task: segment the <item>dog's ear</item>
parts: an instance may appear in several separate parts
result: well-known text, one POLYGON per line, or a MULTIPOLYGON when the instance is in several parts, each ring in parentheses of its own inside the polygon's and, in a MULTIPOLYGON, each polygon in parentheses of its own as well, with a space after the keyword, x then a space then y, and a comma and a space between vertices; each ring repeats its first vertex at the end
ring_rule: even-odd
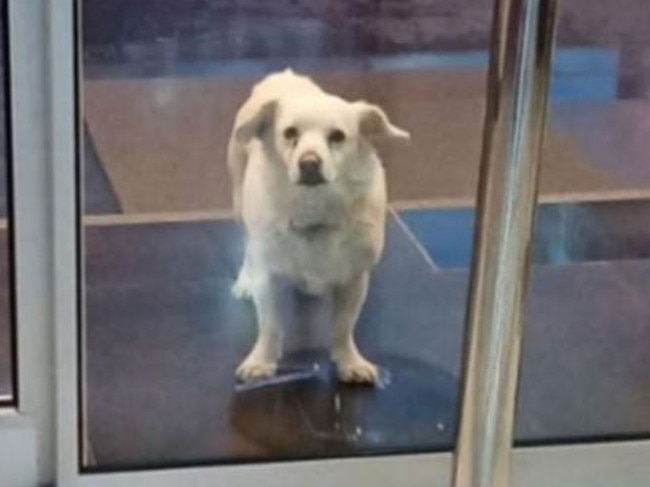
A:
POLYGON ((245 144, 255 137, 261 137, 265 131, 269 129, 272 125, 277 107, 277 101, 273 100, 265 103, 258 107, 257 110, 245 114, 242 121, 235 129, 234 135, 236 140, 240 143, 245 144))
POLYGON ((406 140, 410 140, 410 134, 406 131, 392 124, 383 110, 379 106, 368 103, 364 101, 358 101, 353 103, 354 108, 358 115, 360 133, 364 136, 371 139, 384 137, 401 139, 406 140))

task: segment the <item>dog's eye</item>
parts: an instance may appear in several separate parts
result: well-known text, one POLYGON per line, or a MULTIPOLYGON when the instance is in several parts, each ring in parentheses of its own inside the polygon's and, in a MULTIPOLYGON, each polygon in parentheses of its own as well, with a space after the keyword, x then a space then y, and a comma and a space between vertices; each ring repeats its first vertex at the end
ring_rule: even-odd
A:
POLYGON ((286 128, 283 133, 284 138, 287 140, 295 140, 298 136, 298 131, 295 127, 291 126, 291 127, 286 128))
POLYGON ((338 129, 336 129, 331 131, 328 137, 328 139, 329 143, 334 144, 338 144, 343 142, 344 141, 346 137, 344 132, 338 129))

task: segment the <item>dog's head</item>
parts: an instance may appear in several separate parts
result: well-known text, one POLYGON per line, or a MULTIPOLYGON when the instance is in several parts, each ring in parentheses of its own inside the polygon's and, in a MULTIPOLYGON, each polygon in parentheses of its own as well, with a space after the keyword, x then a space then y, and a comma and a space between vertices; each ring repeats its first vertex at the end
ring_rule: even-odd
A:
POLYGON ((257 136, 274 151, 278 158, 286 167, 289 180, 295 184, 313 186, 330 183, 336 180, 359 163, 359 155, 366 145, 382 137, 408 139, 408 133, 392 124, 381 108, 363 101, 349 102, 341 98, 326 94, 316 94, 307 96, 288 96, 262 104, 256 111, 235 130, 235 138, 244 145, 257 136))

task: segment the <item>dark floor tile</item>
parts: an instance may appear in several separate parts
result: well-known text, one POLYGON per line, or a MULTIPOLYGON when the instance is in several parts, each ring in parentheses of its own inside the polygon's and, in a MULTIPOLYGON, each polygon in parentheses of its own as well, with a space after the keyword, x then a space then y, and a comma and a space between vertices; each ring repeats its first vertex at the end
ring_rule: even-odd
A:
POLYGON ((633 259, 621 262, 617 264, 616 271, 638 304, 646 309, 650 314, 650 259, 633 259))
MULTIPOLYGON (((223 238, 233 245, 232 228, 215 229, 209 224, 170 225, 163 239, 155 228, 138 230, 131 227, 93 229, 104 246, 104 259, 118 266, 134 249, 124 244, 129 229, 151 238, 144 265, 129 261, 126 266, 137 268, 134 274, 111 274, 107 283, 102 282, 107 262, 88 275, 88 366, 89 432, 97 460, 95 468, 177 463, 242 458, 248 459, 393 451, 404 446, 404 438, 368 446, 368 442, 339 444, 319 450, 306 445, 296 454, 301 427, 279 428, 296 411, 305 411, 319 432, 332 416, 332 394, 319 389, 290 389, 297 392, 266 396, 268 408, 261 407, 250 395, 234 394, 233 369, 249 348, 254 335, 254 313, 250 305, 233 300, 228 289, 234 278, 236 255, 217 259, 223 238), (220 264, 201 266, 190 263, 187 273, 174 270, 171 260, 190 250, 198 263, 203 257, 220 264), (154 278, 143 279, 148 267, 154 278), (174 227, 183 237, 173 238, 174 227), (114 230, 120 237, 115 239, 109 235, 114 230)), ((650 413, 647 408, 650 379, 650 360, 645 352, 650 333, 650 311, 637 303, 617 269, 617 263, 536 267, 526 328, 517 438, 526 441, 562 441, 650 431, 650 413)), ((399 374, 403 364, 420 364, 409 370, 433 371, 415 373, 413 384, 435 383, 439 373, 454 382, 459 373, 467 273, 458 271, 436 272, 426 265, 410 241, 391 222, 386 254, 374 277, 368 301, 357 331, 362 350, 399 374)), ((328 303, 315 300, 298 300, 298 319, 290 324, 291 350, 311 350, 324 344, 328 303)), ((366 418, 367 407, 390 415, 389 426, 402 425, 408 432, 418 414, 406 393, 388 394, 367 400, 351 399, 344 404, 357 404, 356 418, 366 418)), ((436 439, 414 443, 411 448, 452 448, 457 398, 429 393, 445 411, 447 432, 436 439)), ((436 392, 453 389, 448 383, 436 392)))
POLYGON ((216 278, 232 278, 237 271, 243 254, 242 245, 243 232, 237 223, 225 220, 217 222, 208 222, 112 225, 108 226, 85 226, 85 258, 87 265, 88 283, 90 287, 116 287, 123 290, 133 287, 152 285, 173 285, 177 283, 198 281, 216 278))
POLYGON ((229 410, 233 385, 232 371, 249 346, 253 317, 251 309, 234 301, 230 294, 230 279, 202 282, 170 284, 167 288, 148 286, 138 289, 101 288, 88 290, 88 326, 87 330, 89 435, 98 465, 104 467, 119 465, 162 464, 169 462, 196 462, 235 453, 255 456, 259 450, 230 427, 229 410))
POLYGON ((646 345, 650 337, 650 309, 639 305, 619 274, 620 262, 560 266, 542 266, 535 269, 525 335, 517 438, 521 440, 575 441, 582 438, 637 434, 650 435, 650 410, 646 407, 650 399, 650 361, 646 345))
MULTIPOLYGON (((87 305, 89 434, 99 467, 174 462, 193 462, 211 459, 255 458, 261 455, 278 455, 259 440, 243 434, 231 422, 234 368, 251 346, 255 328, 252 306, 233 299, 230 292, 238 260, 235 255, 225 256, 220 252, 234 244, 232 224, 184 224, 138 229, 134 227, 102 227, 89 230, 96 240, 89 239, 87 305), (93 244, 102 244, 101 254, 93 253, 93 244), (148 243, 136 246, 138 237, 148 243), (141 236, 131 239, 129 230, 141 236), (102 260, 98 266, 94 260, 98 254, 102 260), (135 255, 141 255, 143 262, 138 263, 135 255), (143 276, 147 268, 152 276, 143 276), (180 234, 173 238, 174 229, 180 234)), ((359 326, 359 344, 371 357, 396 356, 447 375, 454 384, 459 364, 461 309, 441 309, 448 289, 431 285, 432 270, 423 266, 422 257, 394 223, 390 224, 387 253, 374 278, 370 297, 359 326), (446 344, 443 351, 429 345, 434 342, 446 344), (440 319, 431 323, 434 312, 440 319)), ((328 302, 302 298, 296 303, 298 319, 289 324, 289 350, 312 349, 326 345, 328 302)), ((327 455, 349 453, 350 444, 344 449, 331 447, 320 453, 327 455)), ((390 412, 393 418, 407 419, 399 408, 390 412)), ((397 447, 386 441, 379 443, 381 451, 397 447)), ((455 417, 448 400, 445 410, 448 418, 455 417)), ((451 444, 446 435, 442 447, 451 444)))

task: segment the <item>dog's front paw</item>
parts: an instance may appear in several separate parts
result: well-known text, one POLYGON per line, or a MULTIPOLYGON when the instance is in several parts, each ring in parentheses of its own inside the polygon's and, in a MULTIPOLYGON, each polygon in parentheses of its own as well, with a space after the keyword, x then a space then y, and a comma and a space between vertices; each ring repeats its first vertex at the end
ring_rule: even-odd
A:
POLYGON ((238 379, 244 382, 251 382, 257 380, 273 377, 277 371, 277 363, 273 362, 267 362, 255 360, 249 360, 247 359, 239 365, 236 371, 236 375, 238 379))
POLYGON ((379 370, 377 366, 361 357, 354 360, 337 362, 337 368, 339 380, 345 383, 356 384, 377 385, 379 382, 379 370))

